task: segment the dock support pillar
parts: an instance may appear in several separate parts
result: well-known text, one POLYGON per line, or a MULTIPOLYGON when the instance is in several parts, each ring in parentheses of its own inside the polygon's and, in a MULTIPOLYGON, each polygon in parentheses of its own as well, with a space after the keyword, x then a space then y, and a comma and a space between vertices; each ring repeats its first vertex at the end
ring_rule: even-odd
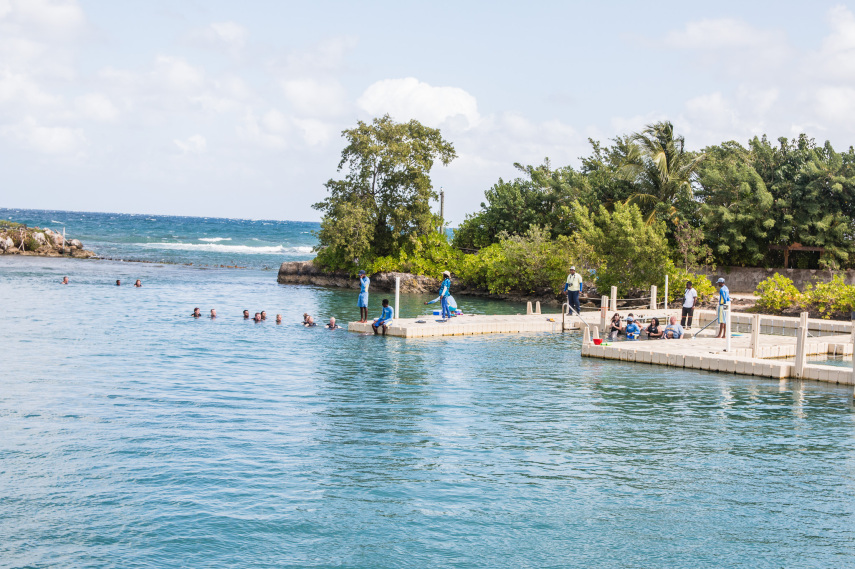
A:
POLYGON ((617 309, 617 287, 612 285, 611 290, 611 311, 616 313, 617 309))
POLYGON ((752 314, 751 335, 751 340, 750 345, 752 358, 756 358, 759 356, 757 354, 759 346, 760 322, 760 314, 752 314))
POLYGON ((594 325, 592 328, 592 338, 600 338, 600 331, 599 333, 600 328, 598 326, 594 325))
POLYGON ((600 320, 601 328, 605 333, 607 325, 607 314, 609 302, 609 297, 604 295, 601 298, 600 320))
POLYGON ((533 313, 532 303, 533 302, 529 301, 527 303, 527 315, 532 315, 533 313))
POLYGON ((399 314, 400 300, 400 277, 396 275, 395 290, 395 301, 394 316, 395 320, 400 318, 399 314))
POLYGON ((803 378, 805 364, 806 362, 806 346, 808 327, 808 312, 802 312, 800 315, 800 319, 797 334, 796 352, 795 359, 795 367, 794 371, 795 377, 799 379, 803 378))
POLYGON ((656 310, 657 306, 657 294, 658 290, 656 285, 651 285, 651 289, 650 310, 656 310))
POLYGON ((669 293, 669 277, 666 273, 665 277, 664 294, 663 304, 664 310, 668 311, 669 293))
POLYGON ((535 312, 533 313, 540 315, 541 313, 541 306, 540 301, 536 301, 535 306, 535 312))
POLYGON ((732 336, 731 325, 731 316, 730 305, 728 304, 724 306, 725 326, 725 330, 726 346, 725 351, 730 353, 731 349, 732 336))
POLYGON ((590 330, 588 326, 584 326, 583 337, 583 344, 587 345, 592 343, 591 342, 591 335, 590 330))

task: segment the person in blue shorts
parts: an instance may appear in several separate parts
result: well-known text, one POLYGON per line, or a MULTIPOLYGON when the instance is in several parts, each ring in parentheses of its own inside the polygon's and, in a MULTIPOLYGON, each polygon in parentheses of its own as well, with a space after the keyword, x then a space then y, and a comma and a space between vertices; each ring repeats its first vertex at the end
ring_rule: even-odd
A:
POLYGON ((626 319, 627 323, 624 331, 628 340, 637 340, 639 336, 641 331, 639 327, 635 321, 633 316, 629 315, 626 319))
POLYGON ((370 280, 365 271, 360 269, 359 273, 360 287, 360 291, 357 304, 360 309, 360 318, 359 322, 364 323, 368 321, 368 303, 370 280))
POLYGON ((719 293, 717 310, 716 314, 720 324, 719 331, 716 338, 725 338, 726 332, 726 311, 729 310, 730 299, 729 294, 729 290, 725 284, 725 278, 719 278, 716 284, 719 288, 719 293))
POLYGON ((376 319, 372 325, 373 330, 375 335, 378 335, 378 329, 382 326, 382 335, 385 336, 388 325, 389 325, 394 317, 394 311, 389 305, 388 299, 382 299, 382 312, 380 318, 376 319))
POLYGON ((448 299, 450 296, 450 279, 451 275, 449 271, 443 271, 443 279, 440 286, 439 292, 439 296, 441 300, 441 306, 442 310, 441 314, 443 321, 445 321, 452 316, 449 308, 448 299))

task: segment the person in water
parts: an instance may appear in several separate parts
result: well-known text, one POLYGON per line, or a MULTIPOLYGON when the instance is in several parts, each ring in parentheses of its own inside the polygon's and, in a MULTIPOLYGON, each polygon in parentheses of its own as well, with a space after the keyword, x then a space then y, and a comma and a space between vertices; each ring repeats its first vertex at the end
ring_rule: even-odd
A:
POLYGON ((138 288, 142 287, 141 280, 137 279, 134 285, 134 287, 138 288))
POLYGON ((451 275, 449 271, 443 271, 443 279, 440 286, 439 292, 439 296, 441 300, 441 308, 442 310, 441 315, 443 323, 453 316, 449 308, 448 298, 450 295, 450 279, 451 275))
POLYGON ((246 319, 250 319, 250 315, 248 310, 244 308, 243 313, 243 317, 246 321, 246 319))
POLYGON ((65 285, 69 284, 69 280, 67 276, 64 276, 62 282, 61 280, 61 284, 65 285))
POLYGON ((276 317, 276 324, 278 325, 282 323, 282 318, 281 314, 277 314, 276 317))
POLYGON ((304 313, 303 315, 303 319, 302 324, 304 324, 305 325, 310 315, 308 313, 304 313))
POLYGON ((659 339, 663 337, 663 331, 659 327, 659 322, 658 318, 654 317, 649 325, 645 329, 648 339, 659 339))
POLYGON ((313 317, 310 315, 308 315, 304 324, 305 327, 313 327, 317 325, 314 321, 313 317))
POLYGON ((334 317, 330 317, 329 322, 325 327, 326 328, 331 330, 340 329, 342 328, 336 324, 336 320, 334 317))
POLYGON ((211 309, 210 312, 210 317, 211 319, 215 319, 217 316, 216 311, 215 309, 211 309))
POLYGON ((261 318, 262 320, 266 320, 266 311, 261 311, 261 318))
POLYGON ((359 270, 360 292, 358 296, 357 304, 360 310, 360 322, 363 323, 367 322, 368 318, 368 304, 370 279, 364 270, 359 270))
POLYGON ((257 323, 261 322, 261 317, 260 313, 256 312, 253 318, 253 321, 257 323))
POLYGON ((197 308, 194 308, 192 316, 195 318, 197 318, 201 317, 201 313, 200 308, 196 307, 197 308))
POLYGON ((388 326, 394 317, 394 311, 389 305, 388 299, 382 299, 382 310, 380 318, 376 319, 372 325, 373 330, 375 335, 378 335, 378 329, 382 326, 382 335, 385 336, 388 326))
POLYGON ((116 286, 121 286, 121 281, 117 279, 116 282, 116 286))
POLYGON ((613 316, 610 322, 609 328, 609 332, 608 336, 609 340, 616 340, 618 336, 623 330, 621 323, 621 319, 620 314, 616 312, 613 316))

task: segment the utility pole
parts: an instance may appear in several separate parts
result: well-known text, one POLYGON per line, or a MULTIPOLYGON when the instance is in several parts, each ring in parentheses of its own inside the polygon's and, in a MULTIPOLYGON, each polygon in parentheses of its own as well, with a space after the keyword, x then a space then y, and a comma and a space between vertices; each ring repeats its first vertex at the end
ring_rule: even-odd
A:
POLYGON ((444 229, 444 191, 441 186, 440 193, 440 212, 441 224, 439 229, 439 233, 442 234, 444 229))

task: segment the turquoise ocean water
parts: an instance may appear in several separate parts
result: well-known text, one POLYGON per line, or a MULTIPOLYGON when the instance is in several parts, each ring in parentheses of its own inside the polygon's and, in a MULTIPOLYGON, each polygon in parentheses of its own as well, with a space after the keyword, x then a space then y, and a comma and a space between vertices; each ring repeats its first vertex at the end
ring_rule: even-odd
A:
MULTIPOLYGON (((0 257, 0 434, 0 567, 125 568, 196 567, 454 567, 477 568, 512 567, 855 567, 855 421, 851 388, 799 382, 782 382, 580 358, 578 335, 544 334, 403 340, 304 328, 298 324, 303 312, 345 320, 357 317, 354 292, 276 284, 274 267, 283 260, 308 257, 313 224, 0 210, 0 216, 54 228, 59 222, 101 255, 153 262, 0 257), (282 248, 276 251, 145 245, 140 243, 215 244, 282 248), (244 322, 243 309, 283 314, 283 324, 244 322), (194 306, 217 309, 217 320, 189 318, 194 306), (143 288, 115 287, 115 279, 144 281, 143 288), (242 270, 213 268, 222 264, 250 267, 242 270)), ((460 305, 471 312, 517 312, 523 307, 461 297, 460 305)), ((403 295, 402 315, 416 314, 429 295, 403 295)), ((371 313, 376 314, 382 294, 373 293, 371 313)))

